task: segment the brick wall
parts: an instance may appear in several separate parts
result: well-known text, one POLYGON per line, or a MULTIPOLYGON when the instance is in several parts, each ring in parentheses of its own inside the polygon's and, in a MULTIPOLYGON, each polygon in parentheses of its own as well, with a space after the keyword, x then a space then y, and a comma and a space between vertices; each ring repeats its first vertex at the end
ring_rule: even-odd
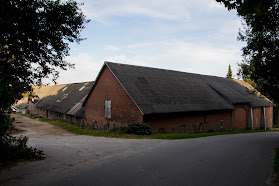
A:
POLYGON ((253 116, 253 128, 256 129, 260 129, 261 120, 261 116, 262 108, 260 107, 254 107, 256 108, 252 108, 253 116))
POLYGON ((99 129, 103 128, 103 124, 107 123, 111 125, 115 125, 117 127, 125 123, 129 123, 133 121, 137 121, 142 122, 142 114, 126 92, 108 68, 105 66, 96 83, 95 84, 94 89, 89 96, 85 105, 85 114, 88 125, 92 125, 92 121, 96 121, 99 129), (111 119, 105 119, 105 100, 111 100, 111 119))
POLYGON ((30 101, 29 101, 28 105, 29 103, 28 109, 30 114, 38 114, 38 111, 36 105, 34 104, 30 101))
POLYGON ((248 125, 248 110, 249 106, 247 105, 236 105, 234 110, 233 111, 232 116, 233 116, 232 120, 233 122, 232 126, 232 130, 242 130, 247 129, 248 125))
POLYGON ((204 112, 194 113, 174 114, 156 115, 148 116, 144 116, 144 122, 149 124, 151 126, 153 134, 154 133, 158 133, 160 132, 158 131, 163 129, 166 133, 181 133, 183 127, 184 129, 185 127, 185 133, 195 133, 196 131, 196 125, 202 123, 203 127, 203 128, 202 132, 215 131, 229 131, 231 126, 231 111, 217 111, 213 112, 204 112), (221 127, 221 120, 223 120, 223 127, 221 127))
POLYGON ((219 131, 230 131, 232 126, 232 121, 231 119, 232 111, 216 111, 214 112, 208 112, 207 115, 207 121, 206 119, 207 125, 207 131, 211 129, 213 129, 219 131), (222 119, 223 121, 223 129, 220 128, 221 122, 222 119))
POLYGON ((42 117, 46 117, 46 110, 44 109, 37 108, 37 114, 41 116, 42 117))
POLYGON ((273 125, 273 107, 265 107, 266 122, 266 127, 270 129, 271 129, 273 125))
MULTIPOLYGON (((261 121, 262 107, 255 107, 257 108, 253 108, 253 125, 254 129, 260 129, 261 127, 261 121)), ((265 115, 266 127, 270 129, 272 128, 273 122, 273 107, 265 107, 265 115)))

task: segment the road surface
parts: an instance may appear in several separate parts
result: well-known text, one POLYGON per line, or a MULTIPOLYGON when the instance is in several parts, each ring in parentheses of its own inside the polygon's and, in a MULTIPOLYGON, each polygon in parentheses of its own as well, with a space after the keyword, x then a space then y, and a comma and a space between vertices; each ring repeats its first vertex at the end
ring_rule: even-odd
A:
POLYGON ((17 135, 23 134, 29 136, 29 140, 28 144, 43 151, 46 155, 46 159, 40 161, 19 163, 15 166, 8 169, 1 170, 0 175, 0 185, 254 185, 273 185, 272 172, 274 149, 279 147, 279 132, 273 132, 226 135, 192 139, 178 140, 123 139, 118 139, 77 135, 70 134, 54 126, 27 118, 18 115, 15 122, 17 128, 21 130, 17 135))

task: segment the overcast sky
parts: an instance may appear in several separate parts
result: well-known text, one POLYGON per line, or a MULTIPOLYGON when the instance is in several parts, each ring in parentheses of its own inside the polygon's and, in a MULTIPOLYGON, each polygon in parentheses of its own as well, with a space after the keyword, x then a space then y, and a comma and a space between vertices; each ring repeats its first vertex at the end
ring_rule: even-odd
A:
POLYGON ((237 16, 235 11, 228 12, 226 8, 218 3, 214 0, 93 0, 81 0, 85 4, 81 7, 84 13, 91 21, 81 33, 82 37, 88 38, 79 44, 71 44, 70 56, 66 58, 68 61, 76 64, 76 68, 60 72, 60 77, 57 82, 60 84, 90 81, 94 81, 100 69, 105 61, 168 69, 201 74, 211 75, 225 77, 230 63, 234 76, 238 68, 237 63, 242 61, 241 52, 241 48, 246 44, 236 40, 239 30, 242 26, 240 17, 237 16))

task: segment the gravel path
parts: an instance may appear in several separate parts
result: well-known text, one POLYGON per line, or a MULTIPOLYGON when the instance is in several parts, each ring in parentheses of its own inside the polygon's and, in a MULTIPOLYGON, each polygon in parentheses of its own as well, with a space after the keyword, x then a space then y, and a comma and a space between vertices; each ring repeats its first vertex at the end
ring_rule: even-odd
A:
POLYGON ((15 114, 10 117, 16 118, 15 119, 14 125, 17 130, 19 130, 13 135, 18 136, 23 135, 32 138, 42 138, 50 136, 73 136, 74 134, 68 132, 56 126, 43 122, 38 121, 33 119, 22 116, 22 115, 15 114))

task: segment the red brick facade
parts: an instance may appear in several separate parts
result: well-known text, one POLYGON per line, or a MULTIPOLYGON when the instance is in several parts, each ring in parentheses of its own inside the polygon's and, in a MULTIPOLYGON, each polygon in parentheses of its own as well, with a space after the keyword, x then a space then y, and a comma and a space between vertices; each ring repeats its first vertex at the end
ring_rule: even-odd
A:
POLYGON ((115 125, 116 127, 121 125, 121 123, 129 123, 133 121, 137 121, 142 122, 143 118, 142 114, 135 104, 108 68, 105 66, 98 79, 94 87, 94 89, 89 96, 86 102, 85 107, 85 114, 88 125, 93 125, 94 120, 96 122, 99 129, 103 128, 103 124, 110 124, 110 126, 115 125), (105 118, 105 100, 111 100, 111 119, 105 118))
POLYGON ((253 128, 256 129, 260 129, 261 120, 261 116, 262 108, 260 107, 254 107, 256 108, 252 108, 253 114, 253 128))
POLYGON ((265 111, 266 121, 266 127, 269 129, 271 129, 273 125, 273 107, 265 107, 265 111))
POLYGON ((249 109, 248 105, 236 105, 235 108, 232 113, 232 118, 233 116, 232 121, 233 121, 232 124, 232 130, 243 130, 247 129, 248 125, 247 126, 248 122, 248 107, 249 109))
MULTIPOLYGON (((110 127, 113 126, 117 127, 128 124, 135 121, 148 123, 151 127, 153 133, 163 132, 170 133, 193 133, 197 132, 220 131, 240 130, 244 130, 248 128, 249 106, 246 104, 240 105, 236 105, 234 110, 220 111, 200 112, 173 114, 163 114, 143 115, 136 105, 106 65, 103 70, 102 70, 92 91, 89 95, 85 105, 85 114, 88 125, 92 125, 97 124, 98 129, 103 129, 105 124, 109 124, 110 127), (105 100, 111 100, 111 118, 105 118, 105 100), (202 125, 201 131, 197 131, 197 125, 202 125)), ((258 130, 261 126, 261 116, 262 108, 252 108, 253 114, 253 128, 258 130)), ((267 129, 272 127, 272 107, 265 108, 266 120, 267 129)))
POLYGON ((205 112, 177 114, 169 114, 164 116, 160 115, 149 117, 145 117, 144 122, 149 124, 151 126, 153 134, 163 130, 167 133, 193 133, 197 132, 220 131, 229 131, 231 127, 231 111, 216 111, 214 112, 205 112), (199 125, 202 124, 202 130, 200 131, 196 131, 196 125, 199 125))

